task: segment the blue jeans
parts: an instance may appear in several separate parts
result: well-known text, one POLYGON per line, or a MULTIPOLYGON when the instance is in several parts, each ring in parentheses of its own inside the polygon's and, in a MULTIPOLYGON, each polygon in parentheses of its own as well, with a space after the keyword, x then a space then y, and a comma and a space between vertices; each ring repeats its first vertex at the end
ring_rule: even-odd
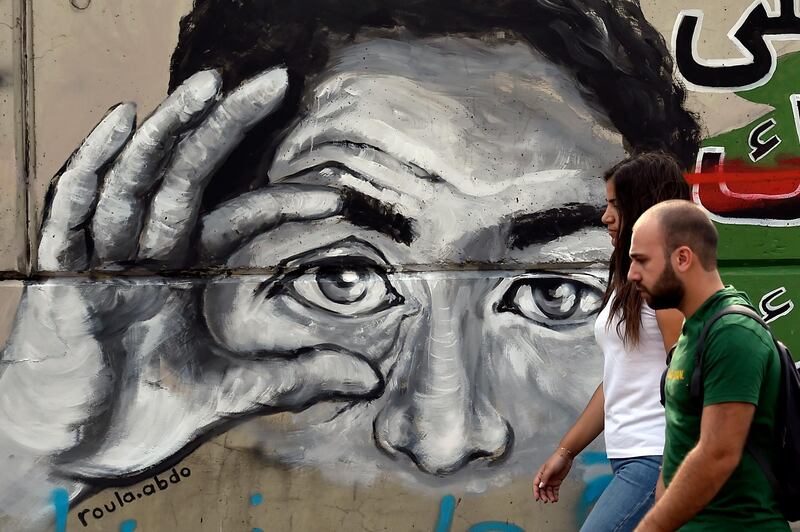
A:
POLYGON ((659 468, 662 460, 662 456, 644 456, 640 457, 610 460, 613 473, 613 478, 600 497, 581 528, 581 532, 623 532, 632 531, 654 503, 655 489, 659 474, 659 468))

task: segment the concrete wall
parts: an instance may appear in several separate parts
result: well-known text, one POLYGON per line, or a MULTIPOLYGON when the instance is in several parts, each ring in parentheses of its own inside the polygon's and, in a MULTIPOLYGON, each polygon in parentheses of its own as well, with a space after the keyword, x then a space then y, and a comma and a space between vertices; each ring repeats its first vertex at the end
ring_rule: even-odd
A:
POLYGON ((608 481, 610 471, 600 440, 579 458, 556 505, 537 504, 531 497, 531 476, 581 410, 601 378, 602 360, 592 333, 611 247, 597 215, 605 201, 600 172, 632 149, 661 143, 711 172, 724 161, 725 173, 689 174, 696 198, 718 221, 725 279, 746 291, 796 354, 800 348, 794 304, 800 290, 796 155, 800 153, 797 70, 799 21, 778 11, 755 29, 774 35, 775 62, 768 52, 737 68, 742 53, 725 35, 749 13, 751 2, 643 1, 584 0, 575 13, 471 12, 469 5, 395 16, 404 27, 389 24, 365 2, 307 3, 213 2, 138 0, 0 2, 0 343, 5 344, 0 371, 0 530, 575 530, 608 481), (704 11, 694 56, 719 62, 691 61, 691 38, 672 39, 682 10, 704 11), (688 85, 686 104, 672 86, 672 77, 688 85), (687 139, 697 125, 703 133, 701 150, 687 139), (679 68, 673 73, 667 58, 678 46, 679 68))

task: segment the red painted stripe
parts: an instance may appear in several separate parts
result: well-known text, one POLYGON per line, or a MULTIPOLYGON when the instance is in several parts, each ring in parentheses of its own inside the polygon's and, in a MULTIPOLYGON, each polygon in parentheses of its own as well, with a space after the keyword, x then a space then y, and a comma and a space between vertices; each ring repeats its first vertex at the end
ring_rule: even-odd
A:
POLYGON ((698 190, 699 198, 704 207, 713 212, 723 214, 727 212, 790 206, 797 208, 800 216, 800 159, 785 159, 774 167, 756 167, 739 161, 727 162, 720 168, 711 171, 685 174, 686 181, 693 185, 699 185, 698 190))

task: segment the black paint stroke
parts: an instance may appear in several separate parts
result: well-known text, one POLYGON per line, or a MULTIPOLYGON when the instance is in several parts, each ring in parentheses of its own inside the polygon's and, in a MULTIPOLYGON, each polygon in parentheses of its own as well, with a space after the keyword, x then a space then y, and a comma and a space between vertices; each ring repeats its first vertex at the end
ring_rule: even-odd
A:
POLYGON ((748 143, 751 149, 749 156, 753 162, 757 162, 766 156, 780 144, 781 140, 777 135, 773 135, 766 139, 760 138, 775 126, 776 122, 774 118, 771 118, 759 124, 752 129, 748 137, 748 143))
POLYGON ((543 244, 590 227, 602 227, 601 219, 603 210, 595 206, 577 203, 569 203, 564 206, 522 216, 512 221, 508 242, 510 248, 523 249, 532 245, 543 244))
POLYGON ((779 15, 771 17, 763 2, 752 9, 735 33, 734 38, 742 44, 753 56, 753 60, 748 64, 721 66, 708 66, 698 63, 694 56, 693 41, 700 29, 700 17, 691 13, 684 13, 676 31, 675 44, 675 56, 678 69, 686 80, 697 86, 716 88, 736 88, 754 85, 764 80, 774 68, 776 59, 771 51, 766 36, 789 35, 800 34, 800 21, 794 14, 793 0, 780 0, 779 15))
POLYGON ((724 152, 710 151, 704 151, 701 156, 700 165, 700 173, 709 173, 718 171, 722 163, 724 152))
POLYGON ((789 300, 776 306, 772 303, 787 292, 785 287, 780 287, 773 290, 763 296, 759 304, 762 316, 765 322, 769 323, 781 317, 786 315, 793 310, 794 306, 793 302, 789 300))
POLYGON ((344 204, 342 212, 343 216, 355 225, 375 230, 391 237, 396 241, 407 245, 411 243, 417 235, 414 229, 412 220, 395 211, 393 206, 359 192, 351 188, 343 188, 342 195, 344 204))

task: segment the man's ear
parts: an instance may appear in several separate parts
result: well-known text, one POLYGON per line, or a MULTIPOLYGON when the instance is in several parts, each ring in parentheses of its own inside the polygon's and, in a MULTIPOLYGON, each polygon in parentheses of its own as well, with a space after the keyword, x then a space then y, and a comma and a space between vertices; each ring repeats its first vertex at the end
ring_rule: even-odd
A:
POLYGON ((679 272, 684 273, 690 269, 694 261, 694 255, 692 250, 687 246, 681 246, 673 251, 671 258, 673 269, 679 272))

